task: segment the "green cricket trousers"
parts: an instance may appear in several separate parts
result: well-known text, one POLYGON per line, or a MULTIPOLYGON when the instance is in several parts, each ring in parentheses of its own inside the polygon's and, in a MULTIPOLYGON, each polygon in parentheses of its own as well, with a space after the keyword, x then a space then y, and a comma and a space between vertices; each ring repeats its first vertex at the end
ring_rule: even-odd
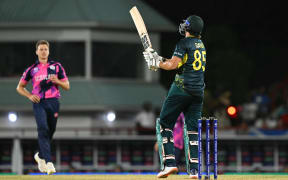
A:
MULTIPOLYGON (((174 145, 173 134, 173 129, 175 125, 177 119, 180 113, 183 112, 185 117, 185 122, 187 129, 188 134, 190 145, 193 143, 197 143, 198 133, 198 121, 201 117, 204 96, 204 92, 202 91, 188 92, 183 89, 178 87, 175 83, 173 83, 163 104, 160 115, 160 120, 161 134, 163 141, 164 154, 163 161, 166 166, 176 166, 174 145)), ((189 148, 191 160, 197 160, 190 164, 191 169, 198 169, 198 163, 194 162, 198 161, 198 146, 195 144, 189 148)))

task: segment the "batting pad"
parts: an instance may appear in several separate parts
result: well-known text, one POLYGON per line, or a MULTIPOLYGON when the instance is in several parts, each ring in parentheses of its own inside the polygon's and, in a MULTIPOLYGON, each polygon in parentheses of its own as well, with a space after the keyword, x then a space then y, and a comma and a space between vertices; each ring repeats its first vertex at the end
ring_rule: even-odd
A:
POLYGON ((191 136, 189 139, 189 135, 198 135, 198 132, 194 131, 187 131, 187 127, 184 121, 184 129, 183 127, 184 134, 183 132, 184 136, 184 146, 185 150, 186 166, 186 170, 189 175, 190 171, 190 164, 193 163, 198 163, 198 158, 192 158, 191 155, 190 146, 198 146, 198 142, 197 140, 193 140, 191 136))
POLYGON ((156 123, 156 132, 157 140, 159 155, 160 160, 161 170, 164 170, 164 165, 163 158, 165 155, 163 144, 163 140, 161 134, 160 119, 161 118, 157 118, 156 123))

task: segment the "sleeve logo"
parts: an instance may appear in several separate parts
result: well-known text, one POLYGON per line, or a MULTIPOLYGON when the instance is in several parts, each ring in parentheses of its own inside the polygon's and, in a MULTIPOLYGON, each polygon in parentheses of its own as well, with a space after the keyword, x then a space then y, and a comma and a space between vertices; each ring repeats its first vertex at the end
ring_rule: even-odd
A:
POLYGON ((38 66, 37 68, 36 66, 33 70, 34 73, 37 73, 39 70, 38 66))
POLYGON ((53 65, 52 64, 49 68, 52 70, 55 70, 55 66, 53 65))

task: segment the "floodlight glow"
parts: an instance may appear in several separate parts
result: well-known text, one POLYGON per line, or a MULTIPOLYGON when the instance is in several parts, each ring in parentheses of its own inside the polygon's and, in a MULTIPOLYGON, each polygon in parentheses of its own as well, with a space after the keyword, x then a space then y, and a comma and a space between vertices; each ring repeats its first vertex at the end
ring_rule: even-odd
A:
POLYGON ((237 117, 237 108, 234 106, 229 106, 226 110, 226 111, 229 116, 234 118, 237 117))
POLYGON ((14 122, 17 121, 17 117, 18 118, 16 113, 14 112, 10 112, 9 111, 8 118, 10 122, 14 122))
POLYGON ((115 113, 111 111, 112 112, 108 112, 106 116, 106 117, 109 122, 113 122, 116 118, 116 114, 115 113))

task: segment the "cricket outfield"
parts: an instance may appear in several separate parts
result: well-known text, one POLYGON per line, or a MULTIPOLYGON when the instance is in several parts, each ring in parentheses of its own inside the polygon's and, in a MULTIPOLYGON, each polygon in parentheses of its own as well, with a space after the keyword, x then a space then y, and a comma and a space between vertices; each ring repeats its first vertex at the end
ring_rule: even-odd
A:
MULTIPOLYGON (((154 175, 53 175, 49 176, 45 175, 7 175, 9 176, 2 175, 4 176, 0 176, 0 180, 156 180, 160 180, 154 175)), ((217 179, 220 180, 286 180, 288 179, 288 175, 219 175, 217 179)), ((183 180, 187 179, 188 180, 188 175, 171 175, 165 179, 170 180, 183 180)), ((213 177, 210 178, 213 179, 213 177)))

